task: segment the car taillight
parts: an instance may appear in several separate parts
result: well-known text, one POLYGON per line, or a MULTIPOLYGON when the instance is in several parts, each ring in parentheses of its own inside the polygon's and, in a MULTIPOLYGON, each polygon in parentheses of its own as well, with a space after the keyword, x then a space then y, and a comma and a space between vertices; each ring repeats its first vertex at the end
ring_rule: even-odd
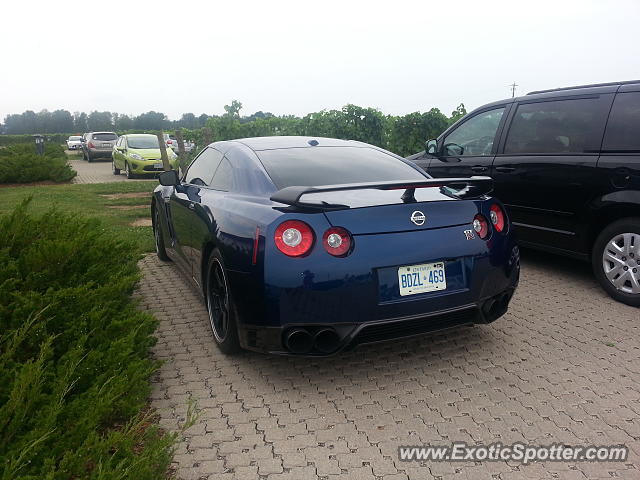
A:
POLYGON ((484 216, 478 214, 474 217, 473 224, 473 228, 480 238, 483 239, 487 238, 489 231, 489 226, 487 220, 484 216))
POLYGON ((502 232, 505 227, 505 216, 503 211, 497 204, 493 204, 490 209, 490 220, 494 227, 498 232, 502 232))
POLYGON ((167 140, 167 144, 171 144, 174 142, 171 140, 167 140))
POLYGON ((310 226, 301 221, 294 220, 284 222, 277 227, 274 236, 275 243, 278 249, 287 256, 296 257, 302 256, 308 253, 312 248, 314 241, 314 233, 310 226))
POLYGON ((346 229, 339 227, 331 227, 323 234, 323 245, 326 251, 330 254, 337 257, 346 256, 350 251, 352 244, 352 239, 350 234, 346 229))
POLYGON ((88 145, 89 148, 95 148, 93 143, 91 142, 89 142, 88 145))

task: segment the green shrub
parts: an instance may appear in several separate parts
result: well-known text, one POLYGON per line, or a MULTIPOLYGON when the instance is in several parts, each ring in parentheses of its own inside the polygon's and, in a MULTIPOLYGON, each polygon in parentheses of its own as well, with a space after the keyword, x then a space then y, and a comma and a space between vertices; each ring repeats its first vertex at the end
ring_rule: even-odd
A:
POLYGON ((30 214, 25 201, 10 214, 0 216, 0 460, 0 480, 22 480, 103 479, 128 478, 144 480, 163 478, 169 465, 175 436, 162 434, 142 411, 149 392, 149 378, 158 365, 147 357, 154 340, 155 319, 135 308, 131 295, 139 278, 136 247, 118 239, 96 220, 78 218, 51 210, 38 218, 30 214))
POLYGON ((42 181, 67 182, 78 174, 67 164, 67 159, 62 146, 55 144, 45 144, 45 155, 41 156, 36 154, 35 145, 27 144, 19 144, 0 149, 0 183, 22 183, 42 181))

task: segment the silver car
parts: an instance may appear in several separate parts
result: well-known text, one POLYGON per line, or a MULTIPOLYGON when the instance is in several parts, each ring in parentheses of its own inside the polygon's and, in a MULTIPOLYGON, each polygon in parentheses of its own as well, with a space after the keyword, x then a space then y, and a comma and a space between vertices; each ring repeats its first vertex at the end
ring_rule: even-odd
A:
POLYGON ((70 136, 66 142, 68 150, 78 150, 82 148, 82 137, 80 136, 70 136))
POLYGON ((82 142, 84 159, 90 162, 97 158, 112 158, 112 152, 119 135, 113 132, 90 132, 92 133, 85 134, 83 144, 82 142))

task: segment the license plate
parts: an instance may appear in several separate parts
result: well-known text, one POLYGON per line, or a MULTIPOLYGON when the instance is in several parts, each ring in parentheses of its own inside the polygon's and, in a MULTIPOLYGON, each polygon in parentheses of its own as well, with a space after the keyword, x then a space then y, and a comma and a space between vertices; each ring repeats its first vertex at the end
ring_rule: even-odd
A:
POLYGON ((161 163, 155 163, 154 166, 155 169, 161 169, 163 168, 163 164, 161 163))
POLYGON ((437 262, 426 264, 403 266, 398 268, 398 276, 400 295, 405 296, 434 291, 446 290, 446 279, 444 262, 437 262))
POLYGON ((103 143, 102 146, 104 148, 112 148, 111 144, 109 143, 103 143))

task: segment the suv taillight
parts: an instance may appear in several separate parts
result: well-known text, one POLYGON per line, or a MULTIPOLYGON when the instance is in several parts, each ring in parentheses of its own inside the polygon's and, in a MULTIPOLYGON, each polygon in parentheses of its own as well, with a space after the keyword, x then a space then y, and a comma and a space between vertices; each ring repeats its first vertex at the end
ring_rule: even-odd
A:
POLYGON ((277 227, 274 236, 274 241, 278 249, 287 256, 296 257, 302 256, 310 252, 315 239, 313 231, 309 225, 301 221, 295 220, 290 220, 282 223, 277 227))
POLYGON ((505 215, 502 209, 496 204, 493 204, 490 209, 490 220, 494 227, 498 232, 502 232, 505 227, 505 215))

